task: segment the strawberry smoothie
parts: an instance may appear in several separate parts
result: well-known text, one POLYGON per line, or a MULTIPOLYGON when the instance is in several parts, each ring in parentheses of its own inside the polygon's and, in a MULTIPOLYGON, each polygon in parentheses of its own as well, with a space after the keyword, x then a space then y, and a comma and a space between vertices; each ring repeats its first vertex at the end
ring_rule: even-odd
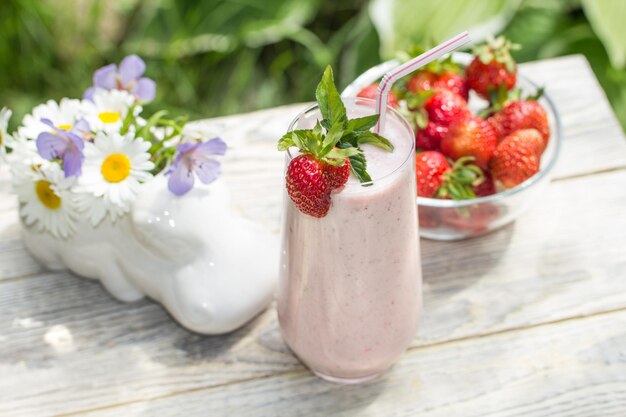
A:
MULTIPOLYGON (((414 135, 406 120, 391 108, 387 114, 385 131, 380 134, 392 142, 395 148, 391 153, 370 145, 362 145, 373 184, 364 186, 352 175, 344 187, 332 193, 332 203, 327 215, 321 218, 312 217, 299 211, 289 198, 285 198, 281 268, 278 298, 278 316, 284 339, 293 352, 320 377, 338 382, 355 383, 372 379, 394 363, 415 337, 421 313, 421 274, 416 203, 414 135)), ((363 104, 363 100, 344 99, 349 119, 374 114, 372 103, 363 104)), ((295 119, 291 129, 310 129, 321 116, 315 106, 295 119)))

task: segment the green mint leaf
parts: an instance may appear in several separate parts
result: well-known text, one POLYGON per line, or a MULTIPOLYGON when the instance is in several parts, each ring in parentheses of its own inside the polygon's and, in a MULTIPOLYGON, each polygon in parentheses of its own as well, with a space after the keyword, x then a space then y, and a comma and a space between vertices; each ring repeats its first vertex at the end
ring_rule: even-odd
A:
POLYGON ((364 144, 368 143, 380 148, 389 152, 393 151, 394 147, 392 143, 387 139, 375 133, 370 131, 360 132, 357 135, 357 141, 358 145, 364 144))
POLYGON ((349 157, 351 165, 351 171, 354 176, 362 183, 367 183, 372 181, 371 177, 366 170, 366 161, 365 157, 362 152, 358 154, 350 157, 349 157))
POLYGON ((374 115, 357 118, 348 120, 346 131, 355 131, 359 132, 364 131, 368 131, 375 126, 379 118, 379 114, 374 114, 374 115))
POLYGON ((352 147, 344 149, 335 148, 328 152, 325 158, 333 160, 339 160, 343 164, 341 161, 347 158, 358 155, 363 152, 356 148, 352 147))
POLYGON ((304 146, 309 152, 317 157, 321 157, 322 142, 324 137, 322 134, 318 134, 315 130, 309 129, 310 130, 304 130, 305 134, 306 132, 306 137, 305 141, 304 146))
POLYGON ((316 135, 320 136, 323 134, 323 130, 322 126, 318 120, 316 123, 316 124, 313 129, 313 133, 316 135))
POLYGON ((342 136, 337 146, 341 148, 353 147, 357 147, 358 143, 358 133, 353 131, 344 131, 342 136))
POLYGON ((344 127, 347 121, 346 109, 334 83, 332 69, 329 64, 324 72, 321 80, 316 89, 316 97, 323 119, 321 125, 328 129, 340 122, 344 127))
POLYGON ((284 151, 290 148, 291 147, 295 146, 295 143, 293 139, 293 132, 288 132, 279 139, 277 146, 279 151, 284 151))
POLYGON ((295 130, 285 134, 279 139, 278 146, 279 151, 285 151, 290 147, 294 146, 301 150, 307 150, 308 148, 307 144, 310 130, 295 130))
POLYGON ((322 145, 321 156, 325 155, 333 149, 338 143, 341 139, 343 135, 344 131, 343 130, 343 126, 339 124, 335 124, 327 131, 326 135, 323 140, 322 145))

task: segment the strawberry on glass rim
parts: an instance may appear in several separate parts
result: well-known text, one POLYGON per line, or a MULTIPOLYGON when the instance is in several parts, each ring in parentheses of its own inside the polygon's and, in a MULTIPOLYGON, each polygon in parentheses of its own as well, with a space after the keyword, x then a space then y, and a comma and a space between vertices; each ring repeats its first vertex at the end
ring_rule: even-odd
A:
POLYGON ((284 135, 278 142, 278 149, 284 151, 295 148, 299 154, 291 159, 285 176, 287 193, 295 206, 302 212, 313 217, 320 218, 326 216, 331 206, 331 193, 339 191, 346 183, 351 173, 362 183, 371 182, 371 178, 366 169, 366 160, 360 145, 367 143, 378 147, 389 152, 393 151, 393 146, 387 139, 369 130, 378 122, 379 114, 352 119, 348 119, 345 107, 334 83, 332 69, 328 65, 316 90, 316 99, 323 119, 316 122, 314 128, 294 130, 284 135))

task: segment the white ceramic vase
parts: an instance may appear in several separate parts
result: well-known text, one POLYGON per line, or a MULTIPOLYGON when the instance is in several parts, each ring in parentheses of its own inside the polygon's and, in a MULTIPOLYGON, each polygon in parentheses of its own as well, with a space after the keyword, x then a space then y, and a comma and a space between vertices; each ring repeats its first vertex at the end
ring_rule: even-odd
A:
POLYGON ((103 286, 117 299, 128 302, 135 301, 147 296, 163 305, 177 321, 192 331, 205 334, 221 334, 238 328, 264 309, 272 301, 278 270, 278 238, 260 225, 238 215, 232 210, 228 190, 221 178, 207 186, 199 185, 182 197, 175 196, 167 189, 166 178, 160 175, 142 186, 130 213, 113 223, 107 218, 95 228, 85 219, 79 220, 76 233, 68 239, 58 239, 47 233, 23 226, 25 244, 34 257, 51 270, 68 269, 81 276, 100 280, 103 286))

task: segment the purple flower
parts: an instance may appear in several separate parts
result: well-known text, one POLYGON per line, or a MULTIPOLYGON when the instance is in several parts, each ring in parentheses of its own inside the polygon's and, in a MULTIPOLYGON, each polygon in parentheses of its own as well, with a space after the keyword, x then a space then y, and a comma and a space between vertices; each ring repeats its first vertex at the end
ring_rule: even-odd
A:
POLYGON ((215 138, 206 142, 186 143, 177 145, 177 154, 173 162, 164 175, 170 175, 168 182, 168 187, 171 192, 178 196, 184 195, 193 187, 196 174, 202 183, 208 184, 217 179, 221 172, 220 163, 209 157, 219 155, 224 155, 226 151, 226 144, 219 138, 215 138))
POLYGON ((58 128, 48 119, 41 119, 42 122, 52 128, 53 132, 43 132, 39 134, 36 143, 38 152, 41 157, 48 160, 57 159, 61 159, 64 172, 66 177, 75 176, 79 176, 81 173, 82 164, 84 160, 83 150, 84 146, 83 136, 90 131, 86 122, 82 119, 76 122, 69 131, 58 128))
POLYGON ((114 64, 110 64, 99 69, 94 73, 93 80, 94 86, 85 91, 84 96, 85 99, 92 100, 95 90, 99 88, 107 90, 125 90, 131 93, 139 100, 143 102, 148 102, 154 99, 156 91, 156 84, 154 80, 142 76, 146 68, 144 61, 138 55, 131 55, 124 58, 118 66, 114 64))

